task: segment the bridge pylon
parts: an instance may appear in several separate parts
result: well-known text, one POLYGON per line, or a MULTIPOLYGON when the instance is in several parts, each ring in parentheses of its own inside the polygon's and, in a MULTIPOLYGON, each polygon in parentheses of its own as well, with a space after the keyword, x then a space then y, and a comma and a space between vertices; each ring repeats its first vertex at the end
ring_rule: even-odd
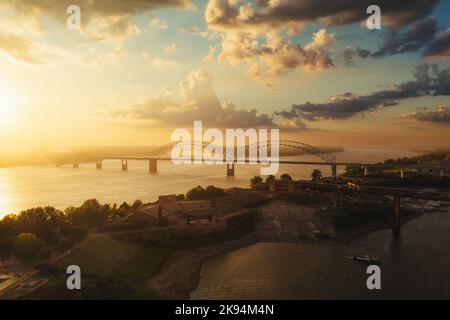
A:
POLYGON ((149 162, 149 173, 157 173, 157 159, 150 159, 149 162))
POLYGON ((235 164, 233 163, 227 163, 227 177, 233 177, 235 174, 235 164))
POLYGON ((128 169, 128 160, 126 159, 122 159, 121 161, 122 167, 122 171, 127 171, 128 169))

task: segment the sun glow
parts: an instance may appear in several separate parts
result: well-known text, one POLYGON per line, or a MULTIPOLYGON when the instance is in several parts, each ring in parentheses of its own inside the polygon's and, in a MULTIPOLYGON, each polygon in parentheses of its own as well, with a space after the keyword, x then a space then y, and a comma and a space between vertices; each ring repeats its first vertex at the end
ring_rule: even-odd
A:
POLYGON ((17 100, 14 92, 10 89, 4 86, 0 85, 0 125, 4 126, 5 125, 11 124, 14 118, 15 113, 17 105, 17 100))

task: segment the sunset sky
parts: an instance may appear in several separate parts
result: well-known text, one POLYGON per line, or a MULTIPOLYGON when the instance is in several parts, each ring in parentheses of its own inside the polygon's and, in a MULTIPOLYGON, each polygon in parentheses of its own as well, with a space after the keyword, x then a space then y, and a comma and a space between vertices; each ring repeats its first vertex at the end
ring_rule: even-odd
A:
POLYGON ((180 0, 45 0, 0 0, 0 146, 5 152, 93 145, 156 145, 168 142, 173 128, 191 128, 194 120, 203 120, 204 126, 226 128, 279 126, 283 137, 318 145, 339 146, 450 146, 450 0, 346 1, 304 0, 220 0, 202 1, 180 0), (366 7, 371 4, 380 5, 382 15, 382 30, 369 30, 366 26, 366 7), (75 3, 81 7, 81 30, 70 30, 66 27, 67 7, 75 3))

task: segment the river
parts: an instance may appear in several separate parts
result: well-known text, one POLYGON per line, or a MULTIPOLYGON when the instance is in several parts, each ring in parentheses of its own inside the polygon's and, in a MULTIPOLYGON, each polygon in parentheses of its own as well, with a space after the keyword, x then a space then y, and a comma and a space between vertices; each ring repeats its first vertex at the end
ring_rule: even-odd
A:
POLYGON ((347 245, 322 245, 287 243, 258 243, 214 258, 203 265, 199 285, 191 294, 192 299, 371 299, 375 298, 390 299, 450 299, 450 254, 448 249, 450 245, 450 208, 443 212, 428 213, 405 224, 399 235, 395 236, 391 230, 383 230, 370 233, 347 245), (368 254, 381 258, 381 290, 368 290, 366 286, 366 265, 344 258, 355 254, 368 254))
MULTIPOLYGON (((158 173, 153 175, 148 174, 148 163, 144 161, 128 161, 128 171, 122 173, 120 161, 104 161, 102 170, 96 170, 94 163, 80 165, 80 169, 75 169, 70 166, 12 167, 0 168, 0 218, 9 213, 17 213, 24 209, 39 206, 53 206, 59 209, 63 209, 69 206, 78 206, 86 199, 95 198, 102 202, 113 203, 132 202, 137 199, 145 201, 153 201, 162 194, 184 193, 189 189, 198 185, 214 185, 218 187, 248 187, 250 178, 259 174, 259 165, 236 165, 235 177, 227 178, 225 174, 226 170, 225 165, 185 165, 177 166, 168 161, 159 161, 158 166, 158 173)), ((415 155, 414 152, 402 149, 360 149, 354 148, 337 154, 337 161, 372 162, 382 161, 387 158, 409 156, 415 155)), ((279 174, 288 173, 294 178, 308 179, 315 166, 281 165, 279 174)), ((319 160, 311 156, 293 156, 288 159, 311 160, 319 160)), ((325 176, 330 174, 328 167, 320 167, 325 176)), ((337 172, 342 172, 345 168, 339 167, 337 172)))

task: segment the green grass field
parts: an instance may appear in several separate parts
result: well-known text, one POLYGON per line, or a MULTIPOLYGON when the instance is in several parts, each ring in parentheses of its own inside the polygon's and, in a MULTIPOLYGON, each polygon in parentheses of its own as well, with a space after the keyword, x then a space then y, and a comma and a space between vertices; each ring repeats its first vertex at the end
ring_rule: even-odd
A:
POLYGON ((79 266, 84 274, 88 275, 105 277, 111 275, 123 265, 127 263, 130 258, 135 255, 140 248, 138 244, 113 239, 106 236, 100 236, 94 238, 75 250, 54 265, 59 269, 66 270, 67 266, 74 264, 79 266))

